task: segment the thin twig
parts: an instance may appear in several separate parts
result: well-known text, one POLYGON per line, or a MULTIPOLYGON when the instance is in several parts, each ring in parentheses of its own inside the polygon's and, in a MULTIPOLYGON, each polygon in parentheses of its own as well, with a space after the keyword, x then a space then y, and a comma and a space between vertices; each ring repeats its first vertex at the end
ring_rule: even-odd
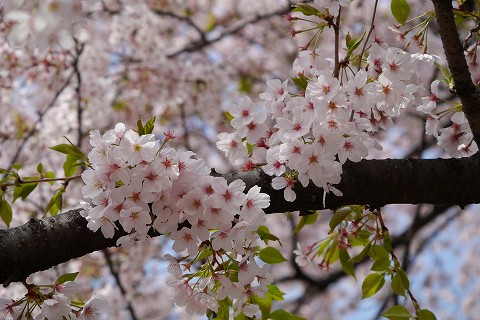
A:
MULTIPOLYGON (((231 26, 225 29, 225 31, 210 39, 205 39, 205 41, 197 41, 167 55, 167 58, 172 58, 184 53, 198 51, 205 47, 217 42, 221 40, 227 36, 233 35, 239 32, 249 25, 277 16, 286 14, 290 12, 292 3, 289 1, 287 6, 284 7, 263 15, 257 15, 248 19, 235 23, 231 26)), ((301 1, 302 4, 306 1, 301 1)))
POLYGON ((365 53, 369 38, 371 35, 375 27, 375 23, 374 25, 376 15, 378 0, 376 0, 374 6, 372 18, 370 27, 366 39, 364 40, 364 44, 362 48, 361 52, 359 56, 358 63, 358 70, 362 69, 361 68, 361 65, 364 53, 365 53))
POLYGON ((131 320, 135 320, 139 319, 136 314, 135 310, 127 297, 127 292, 120 278, 119 272, 115 269, 113 262, 111 258, 111 253, 107 248, 101 250, 104 256, 110 271, 115 280, 117 285, 127 304, 127 308, 130 314, 131 320))
POLYGON ((73 62, 73 67, 77 82, 75 89, 77 97, 77 113, 78 133, 78 137, 77 144, 78 148, 81 148, 83 134, 82 129, 83 121, 82 117, 83 113, 82 102, 81 90, 82 80, 81 73, 79 67, 79 60, 84 48, 84 44, 79 44, 74 38, 76 47, 76 56, 73 62))
POLYGON ((30 138, 33 136, 36 131, 36 126, 43 121, 43 118, 46 112, 54 106, 57 100, 60 95, 69 85, 75 72, 72 72, 67 78, 63 85, 59 89, 55 94, 53 98, 46 108, 38 114, 38 120, 33 124, 32 128, 28 133, 22 140, 15 154, 10 162, 10 164, 7 170, 9 170, 13 167, 11 166, 16 163, 21 152, 30 138))

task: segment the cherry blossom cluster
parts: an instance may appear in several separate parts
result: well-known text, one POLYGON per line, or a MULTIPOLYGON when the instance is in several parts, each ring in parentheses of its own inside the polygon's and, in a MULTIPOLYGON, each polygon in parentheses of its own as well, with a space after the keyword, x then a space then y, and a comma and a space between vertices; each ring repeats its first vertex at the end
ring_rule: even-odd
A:
POLYGON ((106 238, 113 238, 116 229, 122 228, 127 234, 118 239, 117 245, 130 246, 136 241, 143 241, 148 238, 148 233, 151 228, 163 234, 168 234, 173 241, 173 250, 186 255, 178 260, 167 253, 170 276, 167 283, 175 289, 175 304, 186 308, 187 313, 205 314, 208 309, 216 312, 219 306, 218 302, 229 296, 236 314, 242 313, 252 316, 259 310, 258 305, 250 304, 252 295, 265 296, 272 279, 264 267, 258 265, 255 259, 259 249, 257 230, 259 226, 265 223, 266 216, 263 209, 269 206, 269 196, 260 192, 259 186, 251 187, 245 195, 245 183, 239 179, 228 184, 225 178, 211 176, 211 169, 206 166, 204 161, 193 158, 194 153, 190 151, 179 151, 165 146, 166 142, 175 137, 173 133, 167 132, 162 143, 152 134, 139 134, 132 130, 126 130, 125 125, 120 123, 102 135, 97 131, 90 132, 90 142, 93 148, 88 155, 91 168, 84 171, 81 177, 85 183, 81 194, 92 203, 82 202, 84 208, 83 215, 88 221, 87 227, 94 231, 100 230, 106 238), (183 274, 179 262, 184 262, 184 269, 190 272, 193 263, 201 259, 204 263, 200 271, 183 274), (190 256, 190 263, 184 260, 190 256))
POLYGON ((59 283, 49 286, 45 286, 29 285, 27 294, 22 299, 16 300, 0 299, 0 312, 8 319, 35 319, 41 320, 46 319, 52 320, 56 319, 89 320, 99 319, 101 314, 107 309, 106 302, 98 298, 94 294, 85 304, 78 300, 79 285, 71 280, 64 283, 59 283))
POLYGON ((30 50, 37 48, 42 52, 53 45, 60 45, 63 49, 68 49, 72 47, 74 43, 72 32, 73 24, 81 20, 80 14, 82 7, 82 1, 77 0, 73 1, 63 0, 31 1, 19 1, 7 0, 3 5, 3 12, 6 25, 2 27, 8 29, 8 40, 10 45, 14 47, 24 47, 30 50))
POLYGON ((266 81, 270 91, 259 94, 264 103, 256 105, 248 98, 244 98, 227 109, 234 132, 218 134, 217 148, 224 151, 232 163, 247 171, 261 166, 264 172, 274 177, 271 186, 276 189, 284 189, 285 200, 294 201, 296 197, 293 187, 297 179, 305 188, 311 180, 317 187, 323 187, 326 192, 332 191, 338 195, 342 193, 332 186, 339 183, 343 165, 347 159, 356 163, 367 156, 370 148, 382 148, 371 136, 381 128, 385 129, 393 125, 392 118, 398 116, 406 108, 421 104, 426 91, 419 81, 420 69, 433 67, 434 57, 424 54, 411 54, 397 48, 389 47, 379 41, 372 44, 367 61, 367 66, 350 76, 345 71, 340 78, 334 77, 334 63, 320 52, 312 51, 302 51, 292 65, 297 77, 293 79, 301 90, 289 91, 288 81, 272 80, 266 81))
MULTIPOLYGON (((457 103, 452 107, 446 110, 441 110, 437 103, 444 100, 440 98, 439 79, 432 82, 429 95, 422 98, 422 103, 416 108, 427 115, 426 128, 426 133, 433 135, 437 138, 438 145, 442 147, 449 155, 453 157, 470 156, 478 151, 478 147, 476 143, 473 139, 473 134, 460 104, 457 103), (451 124, 447 127, 438 129, 441 117, 442 118, 448 115, 451 116, 451 124)), ((480 82, 480 73, 479 62, 476 53, 476 49, 466 51, 466 56, 473 83, 479 86, 480 82)))

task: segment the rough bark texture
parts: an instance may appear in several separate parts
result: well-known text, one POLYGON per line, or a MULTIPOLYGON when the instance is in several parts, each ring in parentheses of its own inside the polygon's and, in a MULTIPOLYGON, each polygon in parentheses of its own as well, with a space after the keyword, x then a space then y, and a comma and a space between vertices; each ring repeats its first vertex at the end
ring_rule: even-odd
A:
POLYGON ((455 89, 463 106, 463 110, 467 118, 473 133, 475 142, 480 146, 480 97, 476 90, 476 88, 471 79, 471 75, 469 71, 463 49, 455 23, 452 4, 452 1, 440 0, 432 0, 434 7, 441 38, 450 70, 455 83, 455 89))
MULTIPOLYGON (((386 204, 397 203, 427 203, 443 205, 480 203, 480 157, 458 159, 411 160, 363 160, 358 163, 347 162, 344 166, 342 181, 337 187, 345 194, 340 198, 330 194, 326 196, 326 205, 323 207, 323 190, 313 185, 303 189, 300 184, 295 187, 297 195, 296 201, 291 203, 284 200, 282 190, 272 190, 270 183, 272 179, 260 170, 249 172, 222 175, 230 181, 240 179, 246 182, 248 188, 254 185, 258 185, 271 196, 271 206, 265 210, 269 213, 330 208, 351 204, 367 204, 373 207, 380 207, 386 204)), ((112 239, 105 239, 101 232, 92 233, 86 226, 86 222, 77 209, 60 214, 56 217, 39 220, 33 219, 25 225, 7 230, 0 230, 0 283, 7 285, 12 282, 23 280, 32 273, 50 268, 61 263, 116 244, 116 240, 125 233, 119 230, 112 239)))

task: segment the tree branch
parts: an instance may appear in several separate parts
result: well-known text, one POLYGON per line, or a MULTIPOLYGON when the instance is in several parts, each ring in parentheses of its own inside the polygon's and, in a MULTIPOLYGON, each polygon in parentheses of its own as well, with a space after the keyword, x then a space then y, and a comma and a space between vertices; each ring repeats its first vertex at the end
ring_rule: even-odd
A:
MULTIPOLYGON (((471 158, 422 160, 415 159, 399 160, 388 159, 384 160, 363 160, 357 163, 345 162, 341 183, 336 187, 344 193, 343 197, 337 197, 331 194, 327 194, 325 206, 323 204, 323 190, 311 184, 306 188, 295 186, 297 197, 295 202, 285 202, 282 190, 274 190, 271 186, 271 178, 260 170, 222 175, 229 181, 241 179, 247 184, 247 188, 257 185, 271 197, 271 206, 266 209, 267 213, 334 208, 344 205, 355 204, 367 204, 373 207, 380 207, 387 204, 400 203, 429 203, 439 205, 458 205, 463 206, 473 203, 480 203, 480 159, 476 157, 471 158)), ((117 239, 126 233, 122 230, 118 230, 112 239, 105 239, 101 232, 94 233, 88 229, 86 220, 79 214, 80 209, 75 209, 51 218, 43 219, 32 219, 24 225, 6 230, 0 230, 0 282, 5 286, 12 282, 21 281, 34 272, 45 270, 59 264, 101 249, 115 246, 117 239)), ((158 236, 152 231, 151 236, 158 236)))
POLYGON ((172 58, 181 54, 182 53, 199 51, 201 49, 214 43, 219 41, 225 37, 231 35, 238 33, 242 30, 247 26, 272 17, 287 14, 291 9, 291 2, 289 1, 287 6, 283 7, 279 9, 263 15, 257 15, 245 20, 239 21, 235 23, 216 36, 209 39, 203 37, 198 41, 192 43, 185 47, 178 50, 167 55, 168 58, 172 58))
POLYGON ((464 111, 469 123, 476 143, 480 146, 480 97, 476 90, 476 88, 471 79, 471 75, 468 68, 465 56, 454 19, 452 1, 438 0, 432 0, 433 3, 440 34, 448 64, 455 84, 455 89, 463 106, 464 111))

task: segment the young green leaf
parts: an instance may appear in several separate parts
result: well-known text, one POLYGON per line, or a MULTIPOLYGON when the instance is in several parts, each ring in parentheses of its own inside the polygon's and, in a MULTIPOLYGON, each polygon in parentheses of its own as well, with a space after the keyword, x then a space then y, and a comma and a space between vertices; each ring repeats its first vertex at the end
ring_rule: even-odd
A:
POLYGON ((266 287, 268 288, 267 297, 273 298, 271 300, 282 301, 284 300, 284 295, 285 293, 280 290, 275 284, 271 284, 266 287))
POLYGON ((314 16, 322 17, 323 16, 321 12, 317 9, 307 4, 297 4, 295 8, 291 11, 296 12, 300 12, 305 15, 307 16, 311 16, 316 15, 314 16))
POLYGON ((80 272, 76 272, 74 273, 68 273, 64 274, 57 278, 57 279, 55 282, 55 284, 62 284, 68 281, 74 281, 78 275, 79 273, 80 272))
POLYGON ((430 311, 426 309, 421 309, 417 314, 417 319, 420 320, 435 320, 437 319, 435 315, 430 311))
POLYGON ((261 298, 255 295, 251 298, 253 304, 254 304, 258 305, 262 314, 262 320, 266 320, 269 319, 271 309, 272 305, 272 300, 267 297, 265 298, 261 298))
POLYGON ((370 241, 361 252, 356 256, 352 258, 352 261, 356 263, 363 261, 367 255, 370 250, 370 249, 372 245, 370 241))
POLYGON ((396 295, 403 296, 405 296, 405 287, 403 284, 401 277, 397 272, 392 278, 391 285, 391 287, 393 291, 396 295))
POLYGON ((218 301, 219 303, 219 307, 217 313, 216 311, 217 318, 215 319, 229 319, 229 312, 231 303, 228 298, 223 299, 225 300, 218 301))
POLYGON ((300 220, 294 231, 294 233, 296 233, 300 231, 306 225, 312 224, 316 222, 318 218, 318 211, 315 211, 314 213, 301 216, 300 220))
POLYGON ((24 201, 33 190, 37 187, 38 183, 36 182, 33 182, 29 183, 22 184, 19 186, 15 187, 13 194, 13 202, 20 197, 21 197, 22 201, 24 201))
POLYGON ((270 315, 269 319, 276 320, 293 320, 293 318, 291 314, 284 310, 280 309, 279 309, 270 314, 270 315))
POLYGON ((354 267, 347 250, 343 249, 339 251, 339 258, 343 269, 345 273, 351 276, 356 279, 354 267))
POLYGON ((330 229, 329 233, 331 233, 336 226, 337 226, 349 216, 352 212, 353 211, 349 208, 351 207, 345 206, 347 207, 343 207, 335 211, 329 223, 330 229))
POLYGON ((287 261, 280 252, 275 248, 270 246, 263 249, 259 252, 259 258, 263 261, 269 264, 274 264, 281 263, 287 261))
POLYGON ((389 254, 387 250, 382 246, 378 245, 373 245, 370 250, 369 253, 370 257, 374 260, 389 260, 389 254))
POLYGON ((268 240, 277 241, 282 245, 279 238, 276 236, 270 233, 270 232, 267 226, 262 225, 257 229, 257 233, 262 241, 264 241, 268 246, 268 240))
POLYGON ((76 167, 77 162, 79 159, 77 155, 69 154, 66 155, 66 160, 63 165, 63 166, 65 177, 69 177, 73 176, 76 172, 77 170, 77 165, 76 167))
MULTIPOLYGON (((55 177, 55 173, 53 171, 49 171, 44 173, 45 178, 52 179, 56 178, 55 177)), ((50 185, 54 185, 54 181, 50 181, 48 182, 50 185)))
POLYGON ((398 305, 394 305, 396 306, 393 306, 387 311, 380 316, 382 316, 390 320, 408 320, 411 318, 410 314, 406 308, 402 306, 398 305))
POLYGON ((308 84, 308 80, 307 79, 304 75, 300 74, 298 74, 298 77, 293 77, 291 78, 292 80, 300 89, 305 90, 306 90, 308 84))
POLYGON ((140 136, 145 134, 145 129, 142 122, 140 118, 138 116, 137 121, 137 132, 139 136, 140 134, 140 136))
POLYGON ((151 134, 153 132, 155 120, 157 118, 154 116, 145 124, 144 129, 144 133, 147 134, 151 134))
POLYGON ((377 271, 379 272, 388 270, 390 268, 391 262, 389 259, 379 259, 374 262, 370 270, 373 271, 377 271))
POLYGON ((49 148, 55 151, 68 155, 73 155, 77 157, 77 159, 81 159, 88 160, 88 157, 76 146, 70 143, 71 144, 60 144, 49 148))
POLYGON ((10 205, 6 200, 2 199, 0 199, 0 217, 6 225, 8 227, 9 227, 12 220, 12 209, 10 205))
POLYGON ((37 166, 37 172, 40 174, 42 174, 43 170, 43 164, 40 162, 37 166))
POLYGON ((391 3, 391 10, 392 14, 397 21, 402 25, 407 21, 410 12, 410 8, 406 0, 392 0, 391 3))
POLYGON ((362 299, 370 297, 377 293, 383 286, 385 282, 384 276, 386 276, 382 273, 373 273, 368 275, 367 275, 362 284, 362 299))
POLYGON ((23 164, 24 163, 16 163, 11 166, 11 167, 16 170, 20 170, 22 168, 23 164))
POLYGON ((407 291, 410 287, 410 283, 408 277, 406 273, 403 269, 399 268, 398 267, 397 273, 399 274, 403 284, 406 290, 407 288, 407 291))

